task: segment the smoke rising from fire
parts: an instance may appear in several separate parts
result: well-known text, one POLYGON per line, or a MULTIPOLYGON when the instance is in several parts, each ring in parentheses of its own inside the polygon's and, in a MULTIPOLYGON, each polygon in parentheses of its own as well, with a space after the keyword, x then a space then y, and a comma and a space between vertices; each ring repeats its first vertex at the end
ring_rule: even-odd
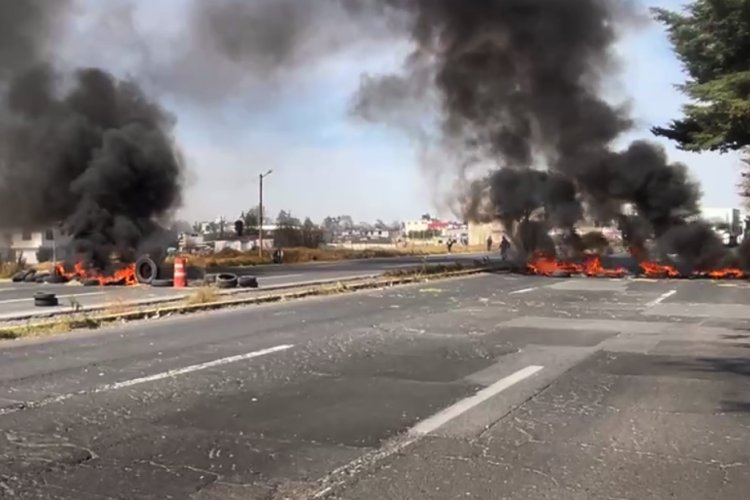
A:
MULTIPOLYGON (((634 126, 627 106, 609 103, 603 96, 605 77, 619 69, 614 47, 624 31, 643 21, 637 2, 600 0, 476 0, 468 3, 449 0, 381 0, 385 4, 411 13, 411 35, 414 47, 400 75, 384 75, 380 79, 368 78, 363 84, 353 109, 370 120, 378 109, 380 118, 390 123, 406 102, 423 99, 426 94, 414 94, 413 82, 424 82, 424 74, 429 74, 438 93, 440 143, 447 153, 454 155, 462 169, 475 164, 494 164, 494 172, 470 185, 463 197, 464 214, 473 221, 501 220, 527 254, 548 246, 539 235, 554 226, 574 235, 574 225, 584 217, 584 205, 591 216, 601 220, 625 220, 624 204, 635 206, 638 216, 629 218, 629 225, 640 227, 628 235, 639 237, 630 243, 641 245, 644 238, 674 236, 677 227, 694 227, 687 222, 697 213, 701 192, 682 164, 670 163, 660 145, 638 140, 622 151, 614 151, 614 142, 634 126)), ((716 236, 702 230, 684 229, 678 245, 666 245, 699 265, 706 260, 698 254, 701 248, 715 249, 716 236)))
POLYGON ((120 81, 102 69, 91 68, 72 70, 56 67, 54 58, 48 57, 52 35, 61 25, 68 2, 25 1, 0 3, 0 163, 0 228, 40 229, 60 224, 73 238, 74 251, 85 256, 88 262, 100 268, 106 267, 113 251, 130 260, 143 242, 152 237, 159 228, 157 221, 180 202, 182 163, 171 136, 173 120, 159 105, 150 101, 134 81, 120 81))
MULTIPOLYGON (((462 187, 458 195, 465 217, 475 221, 501 220, 526 252, 550 249, 549 228, 561 228, 574 248, 581 248, 574 227, 587 214, 600 220, 619 220, 634 246, 656 237, 665 252, 676 251, 699 267, 716 260, 716 239, 698 223, 689 222, 696 213, 700 192, 683 165, 670 163, 660 146, 640 140, 618 151, 613 144, 634 126, 627 106, 605 100, 603 85, 619 69, 614 47, 624 32, 644 20, 636 0, 319 0, 312 9, 309 0, 186 0, 187 14, 171 43, 139 44, 147 52, 130 73, 157 92, 179 94, 204 104, 207 99, 229 100, 258 91, 262 101, 270 90, 246 85, 248 81, 281 82, 360 43, 408 44, 411 49, 397 74, 365 75, 351 107, 354 114, 368 121, 393 124, 417 141, 424 160, 462 174, 491 166, 491 173, 462 187), (625 203, 636 207, 637 216, 623 214, 625 203)), ((0 225, 45 225, 60 220, 75 234, 78 246, 100 261, 113 250, 126 251, 146 240, 156 221, 180 202, 182 162, 171 137, 172 118, 132 81, 119 81, 101 69, 73 71, 58 66, 48 49, 71 2, 33 1, 0 3, 0 114, 0 225)))

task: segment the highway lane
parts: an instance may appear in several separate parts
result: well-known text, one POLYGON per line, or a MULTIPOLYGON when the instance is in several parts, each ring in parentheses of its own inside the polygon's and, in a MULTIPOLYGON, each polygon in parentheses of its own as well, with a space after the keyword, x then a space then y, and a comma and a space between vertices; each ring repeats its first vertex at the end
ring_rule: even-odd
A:
POLYGON ((750 475, 750 402, 748 398, 750 290, 746 283, 588 279, 557 280, 503 275, 485 276, 135 324, 110 330, 45 340, 7 343, 0 350, 0 495, 16 498, 184 498, 196 500, 254 498, 404 498, 744 498, 750 475))
MULTIPOLYGON (((312 283, 322 281, 345 279, 381 274, 389 270, 412 268, 426 262, 431 265, 459 262, 468 265, 487 254, 457 254, 450 256, 408 257, 398 258, 295 264, 253 266, 249 268, 227 269, 242 274, 251 274, 257 276, 261 290, 281 286, 312 283)), ((179 296, 186 294, 184 290, 144 286, 130 287, 84 287, 77 283, 60 285, 16 283, 0 282, 0 321, 19 314, 36 311, 33 305, 33 294, 39 291, 55 293, 60 299, 60 309, 68 309, 77 304, 84 306, 116 305, 125 302, 179 296)))

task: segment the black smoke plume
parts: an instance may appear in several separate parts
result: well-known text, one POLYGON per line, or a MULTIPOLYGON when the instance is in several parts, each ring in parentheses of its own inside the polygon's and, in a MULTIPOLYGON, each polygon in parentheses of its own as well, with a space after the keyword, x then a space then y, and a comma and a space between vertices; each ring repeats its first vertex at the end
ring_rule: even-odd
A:
MULTIPOLYGON (((635 207, 639 237, 658 238, 686 224, 698 212, 699 188, 688 176, 686 166, 669 162, 660 146, 641 140, 617 152, 612 144, 633 125, 627 106, 611 104, 603 96, 604 79, 618 69, 614 48, 623 31, 643 21, 636 2, 603 0, 380 0, 383 4, 408 12, 412 21, 410 33, 414 46, 401 75, 384 75, 379 83, 369 77, 356 100, 355 110, 383 107, 403 108, 404 96, 411 98, 409 82, 421 81, 428 72, 439 95, 440 122, 443 144, 467 163, 491 163, 497 171, 470 186, 464 209, 467 218, 476 221, 500 220, 517 235, 519 246, 528 252, 538 250, 530 226, 571 230, 584 216, 584 205, 591 216, 601 220, 621 220, 626 203, 635 207)), ((704 231, 685 230, 674 250, 702 263, 694 254, 706 236, 704 231)))
POLYGON ((149 100, 134 81, 120 81, 101 69, 92 68, 69 71, 54 66, 54 60, 47 57, 49 37, 55 30, 65 2, 28 1, 0 3, 0 64, 0 125, 0 227, 33 230, 59 225, 73 238, 73 250, 95 267, 106 268, 113 253, 121 258, 132 259, 144 241, 152 240, 160 228, 158 222, 180 202, 183 163, 170 135, 174 120, 159 105, 149 100))

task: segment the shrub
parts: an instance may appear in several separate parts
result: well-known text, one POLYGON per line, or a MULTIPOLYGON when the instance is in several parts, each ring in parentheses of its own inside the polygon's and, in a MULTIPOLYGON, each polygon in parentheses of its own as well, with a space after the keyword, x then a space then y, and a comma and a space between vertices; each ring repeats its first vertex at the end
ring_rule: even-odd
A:
POLYGON ((6 279, 11 277, 21 270, 25 269, 25 263, 22 259, 18 261, 8 262, 0 262, 0 279, 6 279))

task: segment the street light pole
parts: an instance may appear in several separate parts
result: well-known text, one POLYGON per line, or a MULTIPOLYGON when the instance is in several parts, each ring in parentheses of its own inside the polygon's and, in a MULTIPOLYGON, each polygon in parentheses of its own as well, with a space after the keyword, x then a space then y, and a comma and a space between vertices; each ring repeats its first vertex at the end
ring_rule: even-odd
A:
POLYGON ((272 169, 263 174, 259 174, 259 208, 258 212, 259 216, 258 226, 259 234, 259 257, 263 258, 262 257, 263 253, 263 192, 263 179, 272 173, 272 169))

